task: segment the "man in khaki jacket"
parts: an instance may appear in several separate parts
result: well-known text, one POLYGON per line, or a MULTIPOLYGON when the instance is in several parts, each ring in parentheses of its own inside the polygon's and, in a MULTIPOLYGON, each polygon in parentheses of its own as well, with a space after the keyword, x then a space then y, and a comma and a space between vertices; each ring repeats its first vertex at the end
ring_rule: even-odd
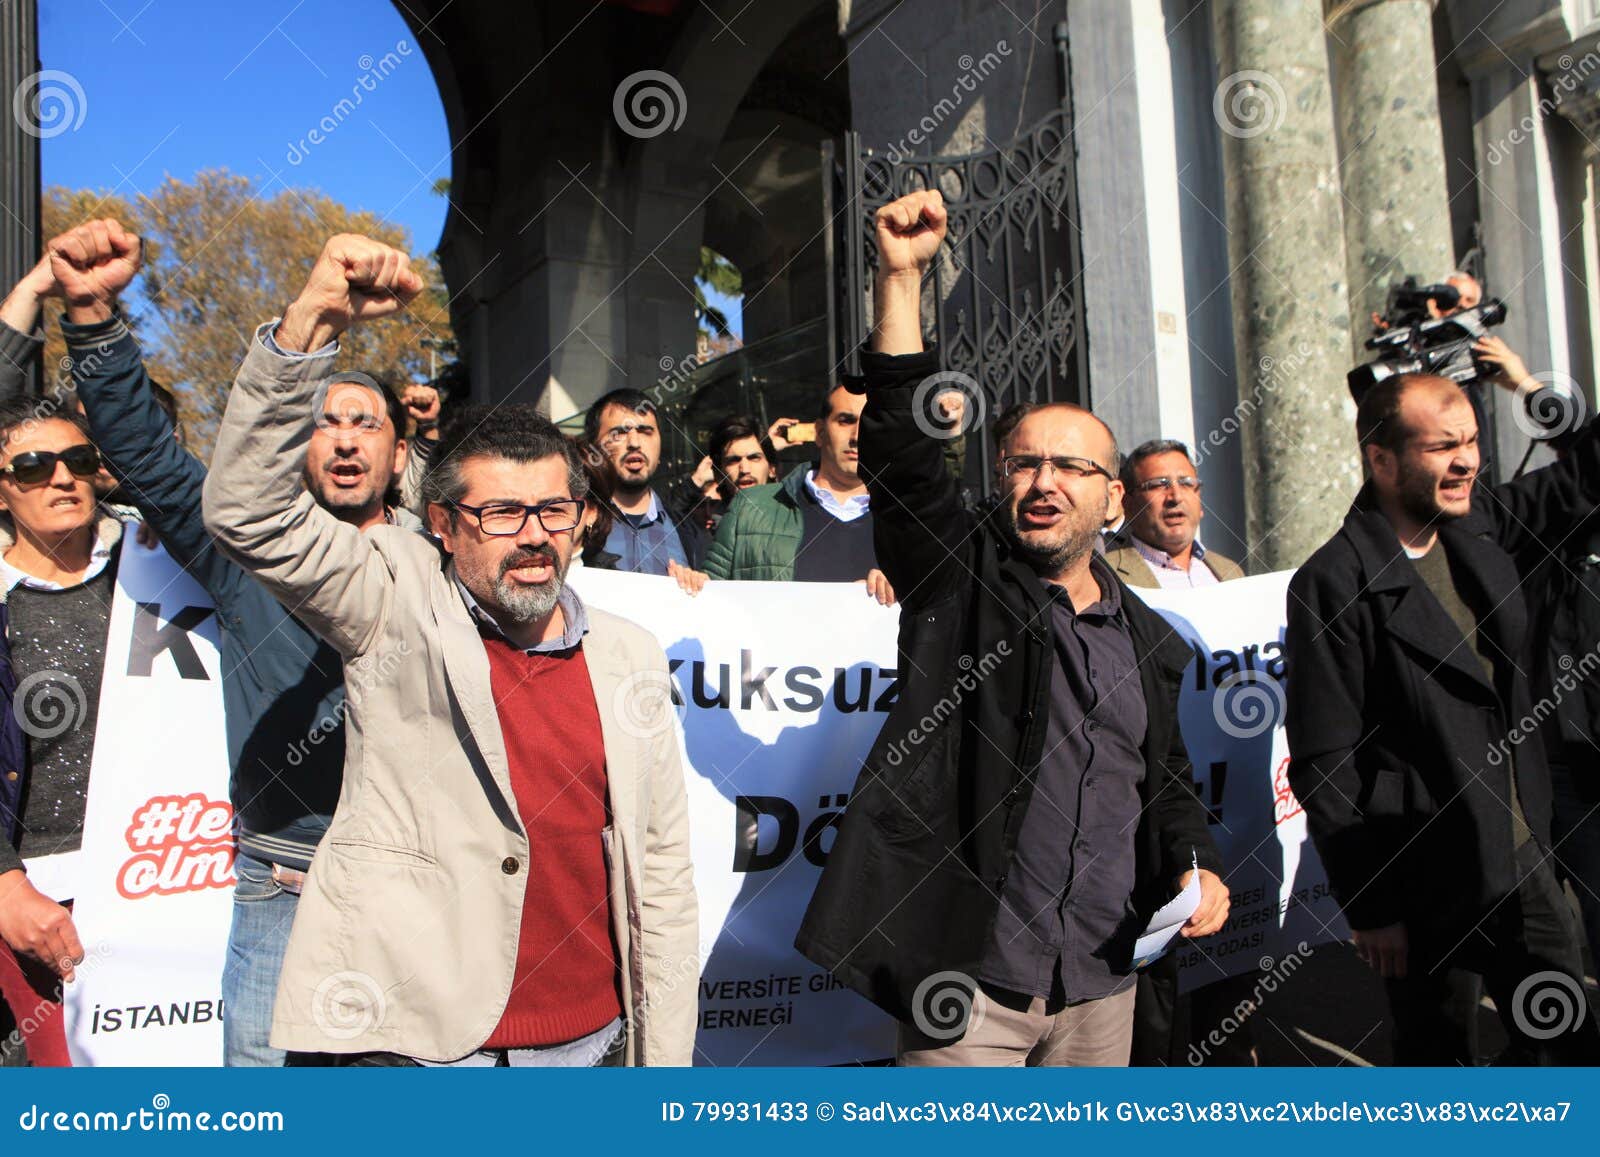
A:
POLYGON ((362 536, 315 504, 300 484, 301 462, 314 424, 365 404, 371 393, 332 384, 338 336, 351 325, 400 311, 422 287, 403 253, 361 236, 331 238, 298 299, 252 338, 224 418, 204 496, 205 522, 217 543, 344 656, 347 687, 345 778, 337 810, 308 876, 278 988, 272 1036, 274 1046, 344 1064, 688 1064, 692 1061, 699 959, 685 792, 662 649, 642 628, 585 606, 563 582, 588 483, 572 444, 530 406, 468 412, 438 447, 424 485, 429 523, 441 546, 402 528, 379 527, 362 536))
POLYGON ((1197 531, 1204 514, 1200 493, 1201 484, 1187 448, 1182 442, 1162 439, 1143 443, 1127 455, 1120 471, 1125 490, 1124 504, 1125 520, 1105 541, 1106 560, 1128 586, 1148 588, 1193 588, 1244 577, 1244 573, 1236 562, 1200 544, 1197 531))

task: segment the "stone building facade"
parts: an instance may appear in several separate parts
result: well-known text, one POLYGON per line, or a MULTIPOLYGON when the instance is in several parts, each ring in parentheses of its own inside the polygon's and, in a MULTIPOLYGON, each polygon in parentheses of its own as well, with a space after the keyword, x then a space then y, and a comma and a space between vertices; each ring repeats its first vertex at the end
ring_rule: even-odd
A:
MULTIPOLYGON (((841 330, 844 209, 823 143, 841 160, 851 130, 864 148, 946 155, 999 150, 1070 96, 1079 255, 1072 285, 1087 346, 1087 399, 1128 446, 1160 434, 1198 445, 1209 510, 1207 540, 1260 570, 1297 564, 1335 527, 1360 480, 1344 378, 1392 281, 1410 272, 1431 280, 1470 264, 1511 311, 1501 332, 1536 373, 1576 383, 1592 400, 1598 365, 1596 146, 1600 136, 1600 0, 688 0, 409 0, 397 6, 434 71, 452 139, 452 206, 438 247, 474 395, 535 401, 561 420, 612 387, 699 388, 692 282, 702 244, 731 259, 744 274, 746 345, 788 342, 789 369, 747 358, 742 384, 774 375, 822 387, 842 355, 812 335, 841 330)), ((1493 432, 1501 465, 1520 459, 1526 435, 1502 412, 1493 432)), ((30 36, 7 36, 7 76, 35 66, 30 36)), ((29 141, 5 153, 5 181, 28 183, 29 141)), ((8 268, 29 247, 4 233, 8 268)))

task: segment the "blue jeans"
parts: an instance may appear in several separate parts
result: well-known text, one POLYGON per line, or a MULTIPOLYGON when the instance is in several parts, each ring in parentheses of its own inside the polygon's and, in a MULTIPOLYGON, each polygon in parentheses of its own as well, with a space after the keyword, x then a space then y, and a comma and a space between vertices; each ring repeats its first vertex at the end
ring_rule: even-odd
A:
POLYGON ((269 1038, 276 990, 299 897, 283 889, 272 879, 270 863, 240 852, 235 859, 236 891, 222 986, 224 1005, 224 1064, 233 1067, 280 1067, 284 1065, 285 1051, 270 1047, 269 1038))

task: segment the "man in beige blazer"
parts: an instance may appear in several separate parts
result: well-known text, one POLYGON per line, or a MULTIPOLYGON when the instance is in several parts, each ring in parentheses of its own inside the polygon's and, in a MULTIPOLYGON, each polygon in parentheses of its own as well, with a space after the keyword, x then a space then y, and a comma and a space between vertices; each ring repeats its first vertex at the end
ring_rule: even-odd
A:
POLYGON ((528 405, 469 412, 439 444, 424 484, 428 521, 440 544, 398 527, 358 533, 319 508, 299 483, 307 440, 322 414, 341 414, 371 394, 329 384, 344 329, 403 309, 422 287, 404 254, 364 237, 343 234, 328 241, 300 297, 252 338, 227 408, 204 493, 205 523, 221 547, 344 656, 347 688, 345 780, 332 825, 311 866, 278 988, 271 1041, 304 1063, 605 1064, 689 1065, 692 1058, 700 961, 684 782, 663 651, 642 628, 584 605, 563 582, 588 482, 572 444, 528 405))
POLYGON ((1154 440, 1143 443, 1126 456, 1122 466, 1125 520, 1105 540, 1106 560, 1129 586, 1148 588, 1193 588, 1244 577, 1244 572, 1234 561, 1203 546, 1198 539, 1199 525, 1204 516, 1197 471, 1185 444, 1174 440, 1154 440))

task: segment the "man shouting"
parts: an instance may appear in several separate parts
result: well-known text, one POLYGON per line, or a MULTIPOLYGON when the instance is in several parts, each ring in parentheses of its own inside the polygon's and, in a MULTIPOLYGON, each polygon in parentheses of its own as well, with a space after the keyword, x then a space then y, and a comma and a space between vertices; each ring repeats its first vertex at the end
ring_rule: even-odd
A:
POLYGON ((349 705, 344 788, 327 836, 312 862, 278 987, 273 1045, 346 1064, 586 1065, 690 1063, 699 961, 684 785, 671 711, 665 708, 666 657, 643 629, 586 606, 564 582, 588 482, 575 446, 528 405, 464 412, 441 440, 424 481, 428 521, 441 547, 394 527, 360 532, 320 508, 300 486, 301 463, 318 414, 341 411, 333 364, 345 328, 398 313, 422 288, 405 254, 362 236, 330 238, 298 300, 254 335, 231 396, 204 491, 205 522, 221 546, 342 655, 349 680, 374 669, 387 673, 349 705))

